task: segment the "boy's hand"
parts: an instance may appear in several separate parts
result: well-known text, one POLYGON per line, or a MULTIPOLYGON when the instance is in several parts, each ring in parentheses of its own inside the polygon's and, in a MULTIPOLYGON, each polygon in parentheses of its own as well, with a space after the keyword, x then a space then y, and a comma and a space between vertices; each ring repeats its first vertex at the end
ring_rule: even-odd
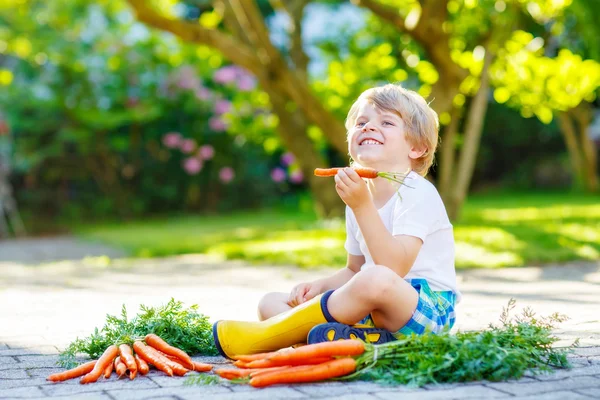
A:
POLYGON ((336 183, 336 190, 341 199, 352 209, 355 210, 367 204, 372 200, 366 184, 362 178, 351 168, 344 168, 343 170, 339 170, 334 178, 336 183))
POLYGON ((322 292, 319 286, 313 282, 308 282, 306 283, 301 283, 295 286, 292 290, 289 297, 288 302, 288 306, 295 307, 313 298, 322 292))

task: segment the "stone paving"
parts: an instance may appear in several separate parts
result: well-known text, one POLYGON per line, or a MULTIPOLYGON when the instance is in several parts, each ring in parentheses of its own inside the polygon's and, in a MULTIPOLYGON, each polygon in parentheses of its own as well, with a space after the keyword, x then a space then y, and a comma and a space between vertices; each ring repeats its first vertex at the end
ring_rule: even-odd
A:
MULTIPOLYGON (((458 320, 455 329, 467 330, 484 328, 497 321, 501 310, 512 296, 517 300, 517 310, 529 305, 542 316, 558 311, 571 317, 556 333, 566 345, 579 337, 581 346, 571 358, 574 368, 547 375, 529 375, 517 381, 435 385, 414 389, 401 386, 383 386, 365 382, 342 382, 281 386, 263 389, 227 384, 188 387, 183 385, 185 378, 168 378, 154 371, 133 381, 112 379, 91 385, 80 385, 76 380, 57 384, 46 382, 46 375, 62 370, 55 365, 59 351, 78 336, 87 336, 94 328, 103 324, 106 314, 118 314, 124 303, 132 315, 136 313, 140 304, 155 306, 163 304, 173 297, 189 305, 198 304, 201 311, 212 319, 254 319, 256 303, 266 291, 287 291, 297 282, 323 276, 333 270, 302 270, 291 267, 251 266, 238 262, 225 262, 201 255, 132 260, 120 258, 121 253, 103 246, 79 242, 69 238, 35 240, 0 241, 0 399, 36 398, 41 399, 284 399, 292 398, 363 399, 445 399, 483 398, 538 399, 581 399, 600 398, 600 262, 592 262, 509 269, 461 271, 458 278, 465 299, 457 306, 458 320)), ((229 364, 220 357, 194 357, 198 360, 214 363, 218 368, 229 364)))

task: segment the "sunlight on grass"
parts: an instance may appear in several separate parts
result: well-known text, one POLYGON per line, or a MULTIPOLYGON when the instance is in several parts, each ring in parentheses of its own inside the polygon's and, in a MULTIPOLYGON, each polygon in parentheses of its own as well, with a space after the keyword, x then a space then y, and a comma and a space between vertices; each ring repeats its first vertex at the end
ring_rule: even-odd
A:
MULTIPOLYGON (((333 266, 338 267, 345 265, 346 255, 344 248, 345 226, 344 219, 317 220, 314 214, 294 211, 269 211, 237 213, 220 216, 189 216, 79 227, 77 231, 82 237, 122 247, 133 256, 151 257, 191 253, 206 253, 229 259, 241 259, 252 263, 295 265, 303 267, 333 266)), ((472 196, 464 207, 462 220, 454 223, 457 268, 485 267, 491 268, 527 265, 574 260, 600 259, 600 199, 596 196, 565 194, 534 194, 511 194, 472 196)))

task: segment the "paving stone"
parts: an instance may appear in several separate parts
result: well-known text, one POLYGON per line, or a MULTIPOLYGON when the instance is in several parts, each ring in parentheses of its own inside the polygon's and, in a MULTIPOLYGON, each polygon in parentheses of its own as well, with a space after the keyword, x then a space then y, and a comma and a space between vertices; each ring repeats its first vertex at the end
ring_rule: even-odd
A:
MULTIPOLYGON (((584 395, 571 391, 555 391, 557 392, 552 392, 532 395, 528 396, 519 396, 509 398, 512 400, 535 400, 539 399, 544 400, 591 400, 588 396, 584 395)), ((598 393, 595 394, 598 395, 598 393)))
POLYGON ((485 386, 493 388, 515 395, 519 395, 523 396, 532 394, 536 394, 564 390, 574 390, 582 388, 600 388, 600 379, 593 376, 580 376, 578 377, 568 378, 560 380, 549 381, 529 383, 490 383, 485 386))
POLYGON ((24 369, 16 369, 12 368, 14 369, 0 370, 0 379, 4 380, 5 379, 22 379, 29 378, 29 376, 24 369))
MULTIPOLYGON (((499 391, 487 387, 481 386, 461 386, 446 390, 431 390, 408 393, 402 393, 401 398, 404 400, 445 400, 471 398, 499 398, 508 397, 508 395, 499 391)), ((384 399, 395 400, 400 397, 397 392, 376 392, 375 395, 380 398, 384 399)))
POLYGON ((53 355, 25 355, 21 356, 14 356, 15 359, 18 360, 20 368, 48 367, 56 367, 57 365, 58 357, 53 355))
POLYGON ((374 395, 366 393, 363 393, 359 394, 352 394, 340 396, 333 396, 335 397, 327 396, 326 399, 329 400, 378 400, 379 398, 374 395))
POLYGON ((0 391, 0 399, 9 398, 32 398, 41 397, 45 395, 39 388, 35 387, 21 387, 19 388, 13 388, 0 391))
POLYGON ((352 392, 367 393, 381 392, 385 391, 406 392, 423 392, 427 389, 421 388, 411 387, 400 385, 384 385, 366 381, 352 381, 350 382, 346 382, 343 384, 347 387, 351 388, 352 392))
POLYGON ((2 343, 0 343, 0 350, 4 350, 8 349, 8 346, 6 344, 2 343))
MULTIPOLYGON (((310 397, 296 390, 292 387, 285 387, 272 387, 257 389, 250 387, 251 390, 238 392, 233 392, 211 395, 209 399, 214 400, 272 400, 279 399, 283 400, 288 399, 309 399, 310 397)), ((197 392, 185 394, 177 393, 176 395, 183 398, 185 400, 197 400, 202 394, 201 390, 197 392)))
POLYGON ((64 370, 66 369, 58 366, 57 366, 52 367, 30 368, 28 368, 24 369, 30 378, 45 378, 53 374, 62 372, 66 371, 64 370))
POLYGON ((550 373, 543 373, 536 375, 537 380, 544 381, 550 381, 564 379, 569 377, 584 376, 591 376, 600 374, 600 364, 588 364, 587 366, 578 368, 557 370, 550 373))
POLYGON ((195 399, 204 398, 209 394, 211 399, 221 394, 232 395, 231 391, 226 388, 207 385, 209 386, 195 387, 160 388, 150 389, 132 389, 108 390, 107 393, 113 398, 121 400, 131 400, 160 398, 169 396, 173 396, 177 398, 186 398, 195 399))
POLYGON ((33 348, 15 348, 0 350, 0 356, 35 356, 54 355, 58 355, 59 353, 58 349, 54 346, 48 346, 46 345, 33 348))
POLYGON ((351 387, 341 382, 325 382, 317 384, 306 384, 294 385, 293 387, 300 392, 308 395, 311 397, 340 396, 356 393, 351 387))
POLYGON ((585 389, 579 389, 575 390, 575 392, 589 396, 593 398, 600 398, 600 388, 589 388, 585 389))
POLYGON ((574 349, 574 354, 580 356, 600 356, 600 347, 580 347, 574 349))
POLYGON ((0 390, 22 387, 36 387, 53 383, 48 381, 44 378, 28 378, 26 379, 4 379, 0 380, 0 390))
POLYGON ((96 392, 115 390, 119 389, 130 390, 157 389, 158 387, 154 382, 144 377, 139 377, 132 381, 128 380, 120 380, 106 381, 100 380, 93 384, 81 385, 78 380, 71 380, 54 384, 42 386, 42 390, 49 396, 68 395, 73 395, 81 393, 96 392))
MULTIPOLYGON (((184 382, 186 381, 187 377, 178 377, 174 376, 172 377, 166 376, 162 376, 157 373, 153 375, 151 371, 146 377, 156 383, 160 387, 177 387, 184 386, 184 382)), ((210 385, 205 385, 208 386, 210 385)))
POLYGON ((45 397, 35 398, 31 400, 49 400, 47 399, 56 400, 114 400, 112 397, 105 393, 80 393, 75 396, 65 396, 45 397))

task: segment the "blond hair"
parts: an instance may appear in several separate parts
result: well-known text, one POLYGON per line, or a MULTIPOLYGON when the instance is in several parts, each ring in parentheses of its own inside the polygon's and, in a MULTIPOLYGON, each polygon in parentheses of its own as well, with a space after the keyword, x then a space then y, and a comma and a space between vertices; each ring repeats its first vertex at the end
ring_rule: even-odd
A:
POLYGON ((404 121, 407 142, 414 147, 425 148, 425 152, 419 158, 411 160, 413 170, 423 176, 426 175, 434 160, 434 156, 438 143, 438 135, 439 125, 437 113, 431 108, 422 96, 415 92, 404 88, 396 84, 386 84, 386 85, 369 89, 361 94, 349 110, 345 125, 348 133, 355 124, 361 101, 367 101, 380 110, 394 113, 404 121))

